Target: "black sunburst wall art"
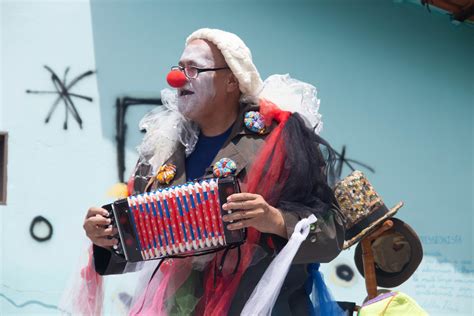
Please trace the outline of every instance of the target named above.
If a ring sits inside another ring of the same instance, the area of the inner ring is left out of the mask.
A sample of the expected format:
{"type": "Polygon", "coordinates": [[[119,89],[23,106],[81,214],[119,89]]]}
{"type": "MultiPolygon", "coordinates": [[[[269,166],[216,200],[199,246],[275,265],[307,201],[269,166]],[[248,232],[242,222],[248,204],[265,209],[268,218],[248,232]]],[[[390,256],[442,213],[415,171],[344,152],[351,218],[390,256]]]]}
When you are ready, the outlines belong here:
{"type": "Polygon", "coordinates": [[[83,122],[74,102],[74,98],[85,100],[89,102],[94,100],[90,97],[74,93],[70,91],[79,81],[94,74],[96,71],[90,70],[85,72],[73,78],[72,80],[68,81],[68,75],[70,67],[66,68],[62,79],[48,66],[44,64],[44,68],[51,74],[51,79],[54,87],[54,91],[48,91],[26,90],[26,93],[33,94],[51,94],[56,96],[56,97],[45,119],[45,123],[49,122],[53,114],[61,101],[64,105],[65,109],[65,119],[63,125],[63,129],[67,131],[69,114],[75,119],[81,129],[82,129],[83,122]]]}

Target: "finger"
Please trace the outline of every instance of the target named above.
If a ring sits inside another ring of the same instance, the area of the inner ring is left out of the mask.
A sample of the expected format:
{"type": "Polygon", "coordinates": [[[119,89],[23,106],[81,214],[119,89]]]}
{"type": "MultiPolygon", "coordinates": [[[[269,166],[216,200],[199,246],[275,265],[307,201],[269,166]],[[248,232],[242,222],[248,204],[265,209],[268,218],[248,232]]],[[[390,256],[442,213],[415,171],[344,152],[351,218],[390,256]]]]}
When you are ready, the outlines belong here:
{"type": "Polygon", "coordinates": [[[92,239],[100,238],[106,236],[104,232],[106,229],[106,228],[92,224],[89,224],[88,229],[86,229],[86,233],[89,238],[92,239]]]}
{"type": "Polygon", "coordinates": [[[254,200],[239,201],[233,202],[228,202],[224,204],[223,204],[222,208],[225,210],[245,210],[254,209],[259,207],[263,207],[261,200],[256,199],[254,200]]]}
{"type": "Polygon", "coordinates": [[[106,228],[98,228],[96,237],[102,237],[111,236],[115,235],[114,230],[116,230],[115,228],[110,225],[106,228]]]}
{"type": "Polygon", "coordinates": [[[86,217],[87,218],[93,217],[93,216],[97,215],[101,215],[105,217],[109,216],[109,212],[106,210],[102,208],[96,207],[90,207],[88,211],[86,217]]]}
{"type": "Polygon", "coordinates": [[[84,224],[84,228],[86,232],[86,235],[91,239],[99,237],[107,236],[116,234],[116,228],[108,224],[110,224],[110,220],[105,218],[99,218],[100,215],[95,216],[97,217],[88,218],[84,224]]]}
{"type": "Polygon", "coordinates": [[[228,202],[244,201],[249,200],[254,200],[261,196],[260,195],[251,193],[237,193],[230,195],[227,199],[228,202]]]}
{"type": "Polygon", "coordinates": [[[223,220],[226,222],[253,218],[258,216],[264,213],[264,209],[258,208],[260,209],[256,209],[248,211],[240,211],[229,214],[223,216],[223,220]]]}
{"type": "Polygon", "coordinates": [[[98,237],[92,242],[98,246],[103,247],[110,247],[115,245],[118,244],[118,240],[116,238],[110,239],[106,237],[98,237]]]}
{"type": "Polygon", "coordinates": [[[89,234],[94,238],[100,237],[104,237],[117,236],[118,234],[118,230],[117,228],[112,226],[113,225],[106,226],[108,227],[98,226],[94,225],[94,228],[90,230],[89,234]]]}
{"type": "Polygon", "coordinates": [[[238,221],[238,222],[227,225],[227,229],[232,230],[236,230],[241,229],[252,226],[253,219],[245,219],[247,220],[238,221]]]}
{"type": "Polygon", "coordinates": [[[111,219],[104,217],[100,215],[96,215],[96,216],[88,218],[86,221],[92,225],[108,225],[111,223],[111,219]]]}

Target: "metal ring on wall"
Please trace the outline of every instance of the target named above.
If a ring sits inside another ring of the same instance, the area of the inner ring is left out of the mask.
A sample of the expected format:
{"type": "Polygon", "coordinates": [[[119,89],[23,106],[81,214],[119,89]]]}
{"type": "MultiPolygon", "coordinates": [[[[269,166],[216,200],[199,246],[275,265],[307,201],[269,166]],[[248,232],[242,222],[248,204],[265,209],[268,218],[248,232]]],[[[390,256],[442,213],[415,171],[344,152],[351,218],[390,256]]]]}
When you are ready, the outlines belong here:
{"type": "Polygon", "coordinates": [[[345,264],[340,264],[336,266],[336,273],[337,277],[347,282],[350,282],[354,277],[354,272],[352,268],[349,265],[345,264]]]}
{"type": "Polygon", "coordinates": [[[43,242],[48,240],[52,238],[53,232],[53,228],[51,224],[47,219],[42,216],[36,216],[33,220],[30,226],[30,234],[32,238],[39,242],[43,242]],[[48,229],[48,233],[46,236],[42,237],[36,235],[34,231],[35,229],[35,225],[42,223],[43,223],[47,225],[48,229]]]}

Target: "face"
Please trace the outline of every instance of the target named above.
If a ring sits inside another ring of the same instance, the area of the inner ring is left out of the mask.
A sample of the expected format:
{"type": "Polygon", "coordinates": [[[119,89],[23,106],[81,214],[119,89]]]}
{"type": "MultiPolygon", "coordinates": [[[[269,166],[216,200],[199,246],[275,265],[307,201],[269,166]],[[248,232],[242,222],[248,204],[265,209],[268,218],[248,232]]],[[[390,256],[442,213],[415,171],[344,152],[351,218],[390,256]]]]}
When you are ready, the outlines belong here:
{"type": "MultiPolygon", "coordinates": [[[[197,78],[188,80],[184,87],[178,89],[178,107],[181,113],[189,119],[198,122],[202,118],[207,116],[214,111],[217,104],[222,93],[223,86],[222,85],[222,80],[217,80],[217,76],[222,75],[212,71],[199,73],[197,78]]],[[[203,40],[195,40],[188,44],[184,50],[179,62],[179,66],[194,66],[198,68],[213,68],[225,66],[225,60],[216,47],[203,40]]]]}

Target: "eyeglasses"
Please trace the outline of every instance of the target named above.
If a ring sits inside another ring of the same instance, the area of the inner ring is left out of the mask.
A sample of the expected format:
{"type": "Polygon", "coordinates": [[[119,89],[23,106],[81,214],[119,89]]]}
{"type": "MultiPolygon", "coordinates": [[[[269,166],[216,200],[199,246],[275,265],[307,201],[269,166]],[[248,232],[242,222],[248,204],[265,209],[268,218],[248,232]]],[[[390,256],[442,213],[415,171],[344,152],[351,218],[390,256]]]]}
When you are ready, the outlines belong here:
{"type": "Polygon", "coordinates": [[[184,67],[180,66],[174,66],[170,69],[173,71],[173,70],[177,70],[183,72],[188,79],[196,79],[200,73],[204,72],[221,70],[230,69],[229,67],[211,68],[199,68],[192,66],[188,66],[184,67]]]}

